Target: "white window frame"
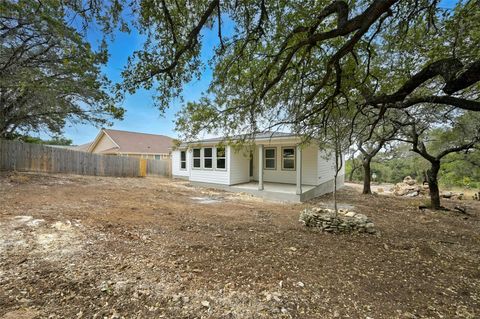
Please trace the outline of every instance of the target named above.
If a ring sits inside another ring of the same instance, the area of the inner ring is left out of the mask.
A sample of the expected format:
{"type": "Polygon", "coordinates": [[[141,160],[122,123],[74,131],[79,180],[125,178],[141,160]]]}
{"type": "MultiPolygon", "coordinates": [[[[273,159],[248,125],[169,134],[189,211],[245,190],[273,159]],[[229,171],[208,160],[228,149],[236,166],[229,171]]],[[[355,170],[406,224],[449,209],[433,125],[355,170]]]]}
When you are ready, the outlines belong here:
{"type": "Polygon", "coordinates": [[[194,148],[192,150],[192,169],[197,169],[197,170],[202,168],[202,148],[194,148]],[[200,166],[199,167],[195,167],[195,161],[197,158],[200,162],[200,166]],[[195,157],[195,150],[198,149],[200,152],[199,157],[195,157]]]}
{"type": "Polygon", "coordinates": [[[277,168],[277,148],[275,147],[265,147],[264,150],[264,161],[263,165],[265,170],[276,170],[277,168]],[[267,164],[267,159],[271,160],[272,159],[274,160],[274,167],[272,168],[267,168],[266,162],[267,164]],[[274,152],[274,157],[272,158],[271,157],[267,158],[266,153],[267,155],[267,150],[273,150],[274,152]]]}
{"type": "Polygon", "coordinates": [[[281,154],[281,158],[282,164],[281,162],[282,168],[282,170],[287,171],[295,171],[296,169],[296,147],[292,146],[286,146],[281,148],[282,153],[281,154]],[[285,158],[284,155],[284,150],[287,149],[293,149],[293,168],[285,168],[284,164],[285,159],[292,159],[290,158],[285,158]]]}
{"type": "Polygon", "coordinates": [[[224,171],[227,170],[227,148],[225,147],[215,147],[215,169],[218,170],[224,171]],[[225,164],[224,166],[226,166],[223,168],[219,168],[218,165],[218,161],[219,159],[223,159],[225,164]],[[224,155],[223,157],[219,157],[218,154],[218,149],[223,149],[224,151],[224,155]]]}
{"type": "Polygon", "coordinates": [[[214,160],[213,162],[214,156],[214,147],[203,147],[202,150],[202,154],[203,156],[201,161],[202,167],[205,170],[213,170],[214,166],[214,160]],[[210,157],[206,157],[205,154],[205,149],[211,149],[211,155],[210,157]],[[205,160],[206,160],[209,159],[211,160],[211,167],[205,167],[205,160]]]}
{"type": "Polygon", "coordinates": [[[182,150],[181,149],[179,158],[180,160],[180,170],[187,170],[187,154],[186,150],[182,150]],[[183,159],[182,161],[182,153],[184,153],[185,157],[184,161],[183,159]],[[185,167],[183,169],[182,167],[182,163],[185,163],[185,167]]]}

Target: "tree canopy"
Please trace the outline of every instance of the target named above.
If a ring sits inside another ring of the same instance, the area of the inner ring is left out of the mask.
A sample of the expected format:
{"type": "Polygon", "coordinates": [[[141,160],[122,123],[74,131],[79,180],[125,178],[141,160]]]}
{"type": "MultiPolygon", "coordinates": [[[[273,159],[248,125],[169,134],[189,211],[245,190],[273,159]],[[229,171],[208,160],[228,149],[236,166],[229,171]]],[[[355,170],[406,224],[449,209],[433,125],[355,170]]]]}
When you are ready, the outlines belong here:
{"type": "MultiPolygon", "coordinates": [[[[50,1],[44,2],[29,0],[19,1],[1,1],[0,9],[0,137],[12,137],[34,131],[45,131],[53,135],[60,134],[66,122],[88,122],[100,125],[105,124],[112,118],[123,118],[123,109],[115,105],[110,82],[101,72],[100,66],[108,60],[105,47],[101,47],[95,52],[81,31],[97,17],[104,17],[99,8],[77,1],[50,1]]],[[[113,17],[107,20],[113,22],[113,17]]]]}
{"type": "Polygon", "coordinates": [[[131,93],[142,87],[157,89],[159,109],[165,109],[172,99],[181,95],[184,84],[199,75],[203,66],[199,55],[202,46],[201,31],[207,28],[218,30],[219,43],[211,63],[214,73],[209,90],[201,100],[185,105],[177,122],[177,128],[187,138],[196,136],[201,131],[219,131],[227,135],[286,127],[306,135],[318,125],[327,123],[332,105],[340,103],[352,103],[362,109],[406,108],[419,104],[442,104],[453,105],[460,109],[478,111],[480,107],[478,99],[480,74],[479,39],[480,34],[478,1],[460,1],[454,11],[442,10],[435,0],[377,1],[221,1],[215,0],[191,1],[155,1],[143,0],[138,3],[139,18],[138,27],[143,30],[147,40],[143,48],[135,53],[124,72],[123,88],[131,93]],[[234,32],[226,37],[222,32],[225,19],[234,23],[234,32]]]}

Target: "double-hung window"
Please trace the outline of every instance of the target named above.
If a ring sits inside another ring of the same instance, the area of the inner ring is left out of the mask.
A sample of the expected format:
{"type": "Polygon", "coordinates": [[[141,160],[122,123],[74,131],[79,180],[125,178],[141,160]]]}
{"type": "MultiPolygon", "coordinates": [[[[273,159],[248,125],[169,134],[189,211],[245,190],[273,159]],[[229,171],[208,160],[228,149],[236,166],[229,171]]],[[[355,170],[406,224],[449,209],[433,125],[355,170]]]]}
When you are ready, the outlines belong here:
{"type": "Polygon", "coordinates": [[[265,148],[264,153],[264,167],[265,169],[274,170],[276,169],[276,148],[265,148]]]}
{"type": "Polygon", "coordinates": [[[226,169],[226,155],[225,148],[223,147],[217,147],[216,150],[216,168],[219,169],[226,169]]]}
{"type": "Polygon", "coordinates": [[[213,149],[211,148],[203,148],[204,153],[203,162],[204,163],[203,168],[208,169],[214,168],[213,167],[213,149]]]}
{"type": "Polygon", "coordinates": [[[186,151],[180,151],[180,169],[185,170],[186,168],[186,151]]]}
{"type": "Polygon", "coordinates": [[[193,168],[201,168],[201,149],[199,148],[194,148],[193,151],[193,168]]]}
{"type": "Polygon", "coordinates": [[[295,148],[293,147],[283,147],[282,150],[282,169],[285,170],[295,170],[295,148]]]}

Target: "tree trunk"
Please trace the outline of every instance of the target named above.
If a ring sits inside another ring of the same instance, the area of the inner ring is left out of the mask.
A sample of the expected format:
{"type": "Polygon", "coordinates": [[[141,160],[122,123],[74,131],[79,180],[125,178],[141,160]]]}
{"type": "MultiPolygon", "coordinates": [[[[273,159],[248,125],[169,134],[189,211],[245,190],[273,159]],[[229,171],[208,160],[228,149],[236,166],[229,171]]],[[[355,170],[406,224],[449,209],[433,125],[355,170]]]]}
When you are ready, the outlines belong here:
{"type": "Polygon", "coordinates": [[[351,182],[353,181],[353,177],[354,173],[358,168],[357,166],[352,166],[352,168],[349,174],[349,181],[351,182]]]}
{"type": "Polygon", "coordinates": [[[371,169],[370,165],[371,161],[371,158],[367,157],[365,157],[362,163],[364,171],[363,185],[363,189],[362,194],[372,194],[371,189],[371,169]]]}
{"type": "Polygon", "coordinates": [[[431,201],[431,208],[435,210],[439,210],[441,208],[440,203],[440,194],[438,184],[438,174],[440,167],[440,161],[433,161],[432,163],[431,161],[431,166],[427,171],[429,189],[431,201]]]}
{"type": "Polygon", "coordinates": [[[337,215],[338,210],[337,203],[337,174],[335,174],[334,179],[334,185],[333,194],[334,204],[335,218],[337,215]]]}

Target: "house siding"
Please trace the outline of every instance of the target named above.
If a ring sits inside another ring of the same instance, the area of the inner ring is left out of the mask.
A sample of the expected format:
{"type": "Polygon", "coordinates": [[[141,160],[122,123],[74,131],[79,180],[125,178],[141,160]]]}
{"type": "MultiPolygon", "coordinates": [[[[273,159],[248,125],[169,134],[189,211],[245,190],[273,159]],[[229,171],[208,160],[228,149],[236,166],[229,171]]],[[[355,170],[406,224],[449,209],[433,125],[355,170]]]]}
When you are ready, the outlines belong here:
{"type": "MultiPolygon", "coordinates": [[[[328,154],[324,151],[320,150],[318,152],[318,176],[319,184],[326,182],[333,179],[335,175],[335,159],[333,154],[328,154]]],[[[345,160],[343,160],[343,164],[341,169],[338,175],[342,177],[345,173],[345,160]]]]}
{"type": "MultiPolygon", "coordinates": [[[[290,143],[286,143],[281,145],[272,145],[264,144],[264,148],[276,148],[276,170],[270,170],[264,169],[264,182],[270,182],[286,183],[295,184],[296,182],[296,170],[282,170],[282,147],[296,147],[294,143],[290,143]]],[[[315,145],[309,145],[302,149],[302,184],[309,185],[318,185],[317,174],[317,153],[318,147],[315,145]]],[[[258,181],[259,158],[258,147],[255,148],[253,163],[254,165],[254,179],[258,181]]]]}
{"type": "Polygon", "coordinates": [[[302,184],[309,185],[318,185],[319,183],[318,179],[317,164],[318,150],[318,146],[314,145],[309,145],[302,150],[302,184]]]}
{"type": "MultiPolygon", "coordinates": [[[[187,159],[189,167],[190,173],[190,181],[206,183],[213,183],[225,185],[230,185],[230,152],[230,147],[226,147],[226,161],[227,165],[226,170],[212,169],[203,169],[205,168],[196,169],[192,168],[193,162],[191,159],[193,155],[191,151],[187,152],[187,159]]],[[[216,159],[216,152],[214,149],[213,154],[213,161],[215,167],[216,159]]],[[[202,150],[202,159],[203,157],[203,148],[202,150]]],[[[213,147],[211,146],[205,146],[208,147],[213,147]]]]}
{"type": "Polygon", "coordinates": [[[100,139],[92,151],[92,153],[98,153],[112,148],[117,147],[107,135],[103,133],[100,139]]]}
{"type": "Polygon", "coordinates": [[[172,151],[172,175],[175,176],[188,177],[190,174],[190,165],[191,161],[190,160],[191,154],[192,153],[187,151],[186,156],[186,169],[182,170],[181,168],[180,170],[180,151],[182,150],[174,150],[176,151],[172,151]]]}
{"type": "Polygon", "coordinates": [[[228,147],[230,155],[229,159],[230,159],[228,167],[230,171],[230,185],[249,182],[250,178],[249,169],[250,161],[249,157],[249,153],[247,150],[243,150],[235,151],[232,147],[228,147]]]}

